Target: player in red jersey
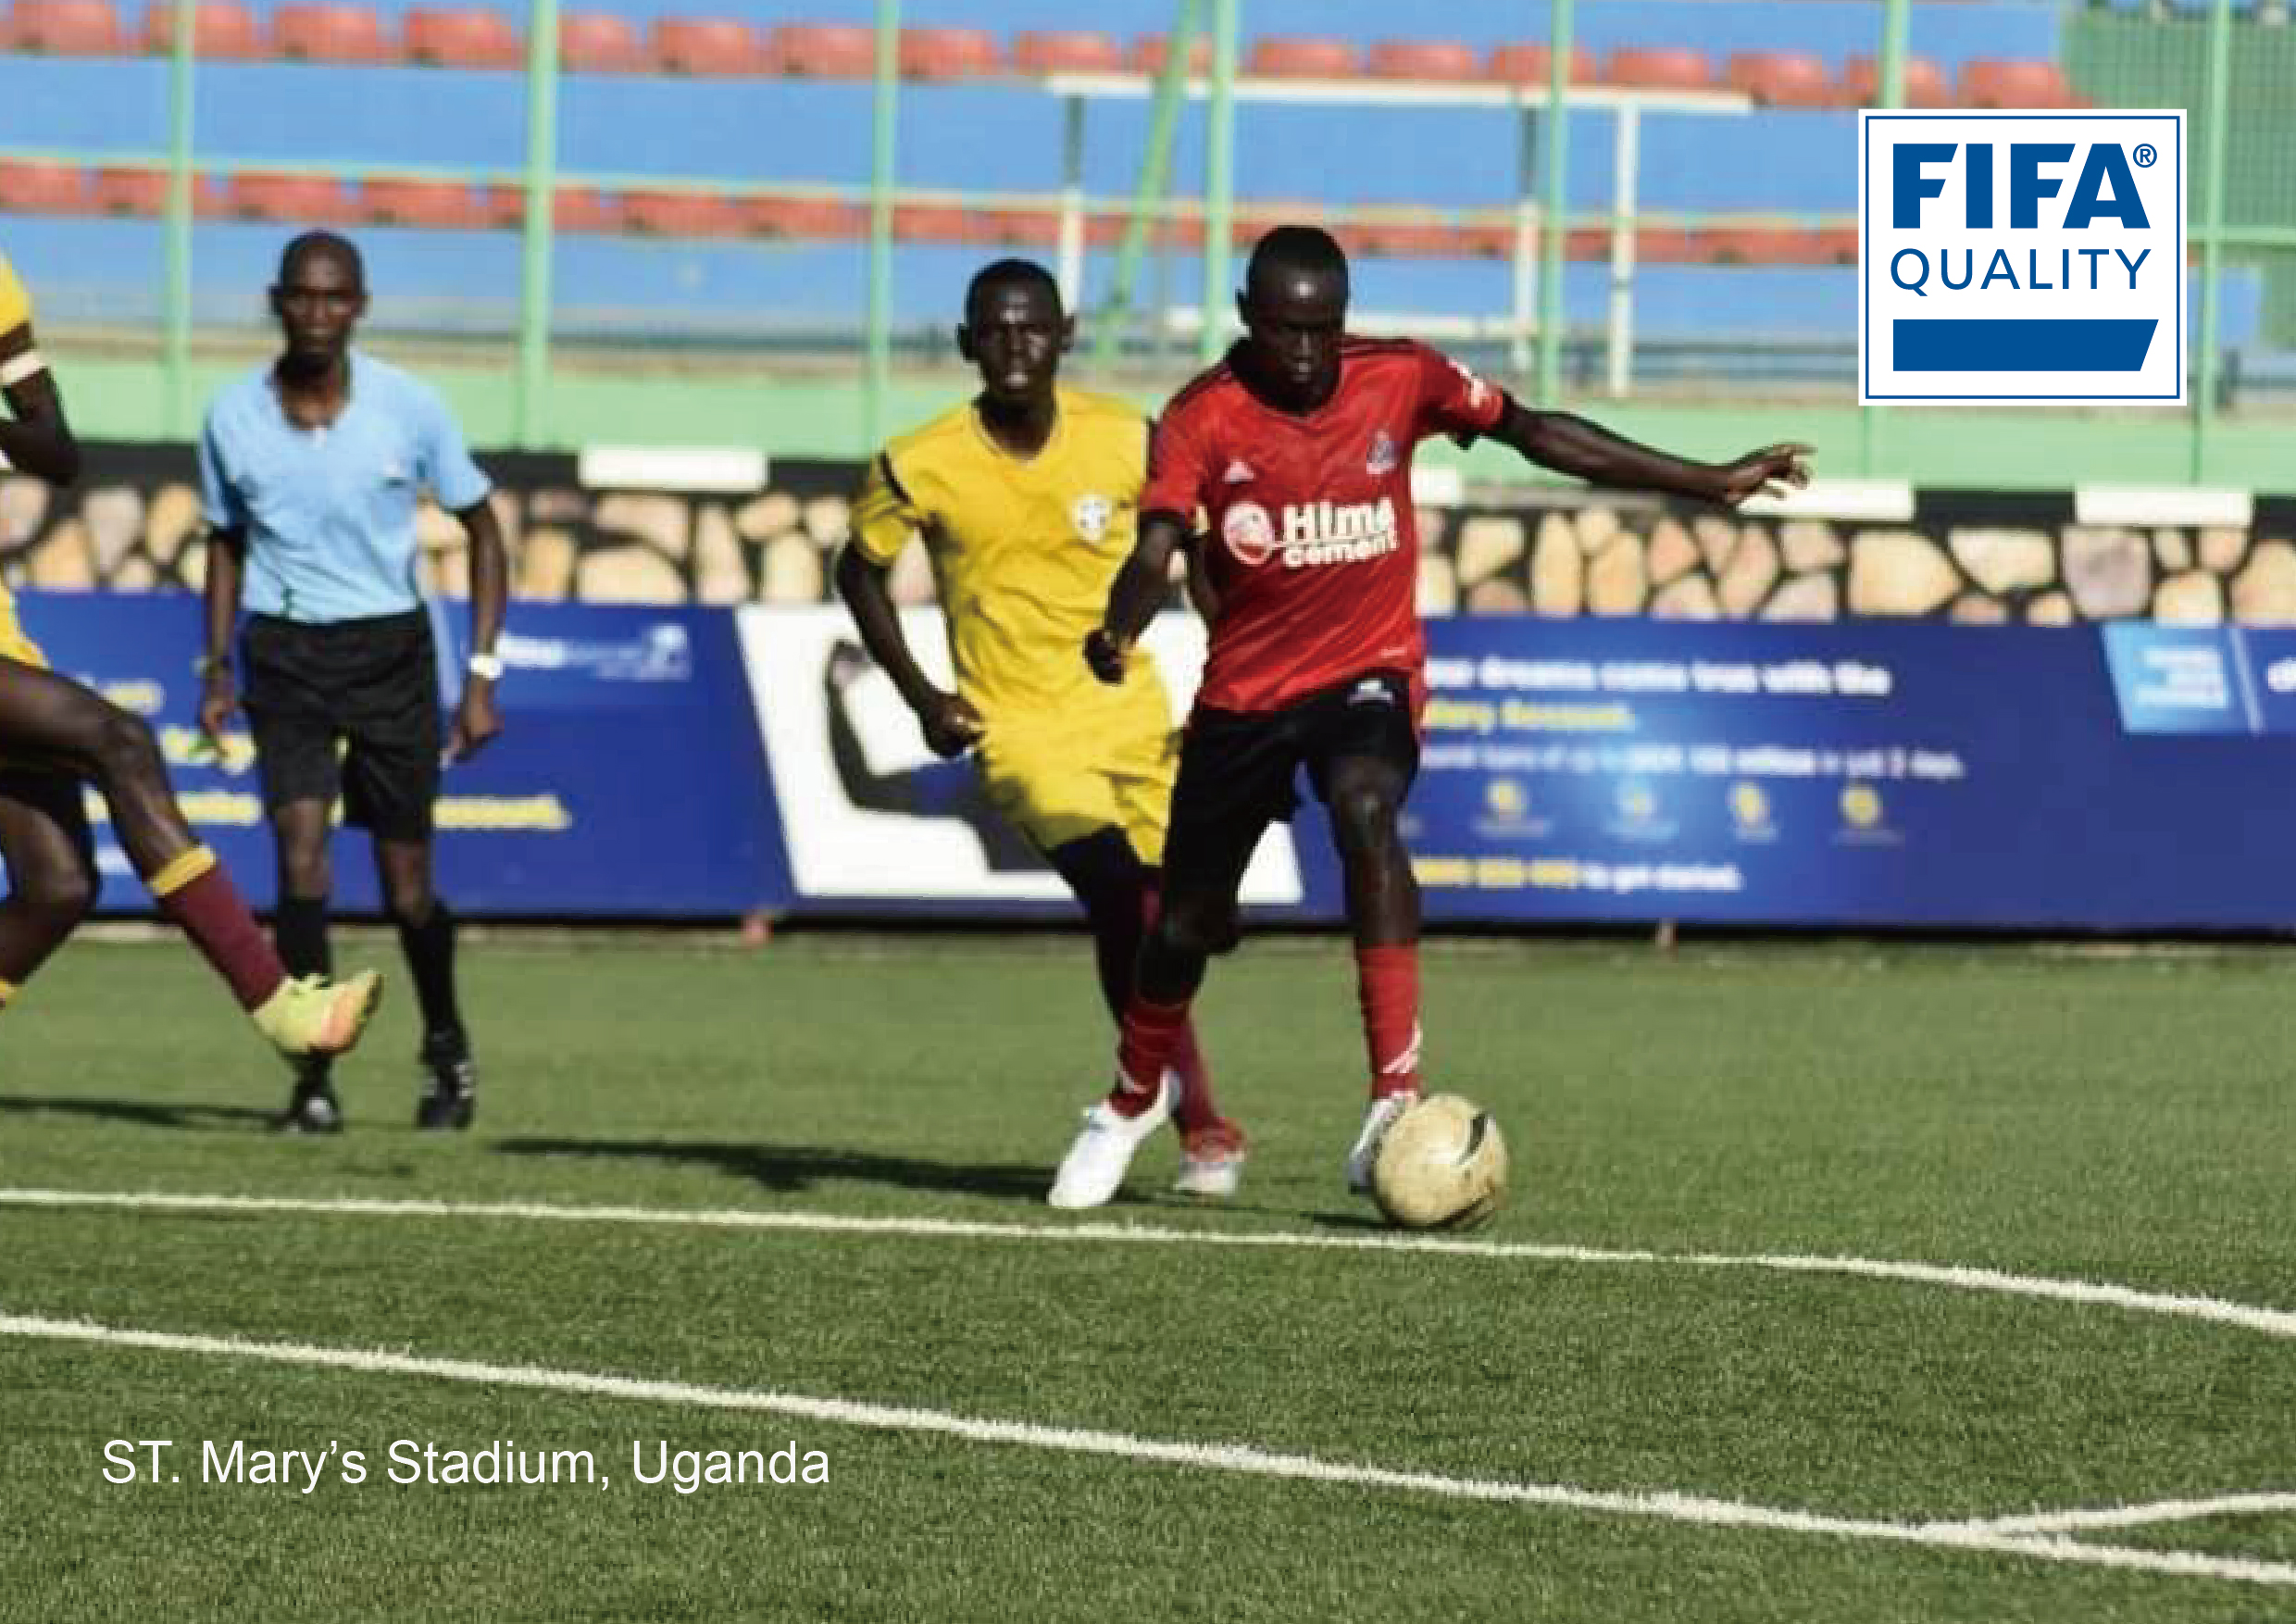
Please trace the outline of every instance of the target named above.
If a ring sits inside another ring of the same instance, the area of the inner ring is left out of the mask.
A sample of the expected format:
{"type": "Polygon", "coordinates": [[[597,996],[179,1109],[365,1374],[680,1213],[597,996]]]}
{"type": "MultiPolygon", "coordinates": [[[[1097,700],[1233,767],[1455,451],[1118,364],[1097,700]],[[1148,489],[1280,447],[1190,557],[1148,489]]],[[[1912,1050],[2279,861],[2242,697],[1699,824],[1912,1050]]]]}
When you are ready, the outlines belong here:
{"type": "Polygon", "coordinates": [[[1170,402],[1156,431],[1136,545],[1084,650],[1089,665],[1109,681],[1165,596],[1172,551],[1187,543],[1197,511],[1208,516],[1204,558],[1217,602],[1208,659],[1182,748],[1167,844],[1164,908],[1143,948],[1119,1043],[1117,1080],[1062,1161],[1050,1199],[1059,1206],[1100,1206],[1118,1189],[1133,1151],[1170,1109],[1158,1083],[1211,956],[1234,946],[1240,877],[1267,824],[1295,810],[1294,776],[1303,766],[1328,811],[1343,874],[1371,1077],[1371,1104],[1346,1166],[1350,1188],[1363,1193],[1379,1132],[1419,1090],[1418,893],[1397,822],[1417,767],[1424,640],[1415,604],[1418,548],[1409,476],[1415,444],[1436,434],[1497,439],[1534,463],[1610,488],[1650,490],[1727,505],[1807,482],[1805,445],[1774,444],[1722,465],[1691,461],[1626,440],[1571,414],[1531,411],[1426,345],[1347,335],[1348,269],[1339,244],[1320,229],[1285,225],[1255,245],[1238,306],[1247,336],[1170,402]]]}

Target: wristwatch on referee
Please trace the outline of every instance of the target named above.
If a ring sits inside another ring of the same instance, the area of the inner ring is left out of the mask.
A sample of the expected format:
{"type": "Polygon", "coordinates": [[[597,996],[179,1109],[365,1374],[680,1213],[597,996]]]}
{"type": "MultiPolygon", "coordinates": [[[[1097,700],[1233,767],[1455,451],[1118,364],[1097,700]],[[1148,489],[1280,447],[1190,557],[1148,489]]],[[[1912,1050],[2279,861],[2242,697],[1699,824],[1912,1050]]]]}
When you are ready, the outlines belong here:
{"type": "Polygon", "coordinates": [[[473,677],[492,682],[500,681],[505,673],[505,663],[499,656],[491,652],[472,652],[466,663],[468,671],[473,677]]]}

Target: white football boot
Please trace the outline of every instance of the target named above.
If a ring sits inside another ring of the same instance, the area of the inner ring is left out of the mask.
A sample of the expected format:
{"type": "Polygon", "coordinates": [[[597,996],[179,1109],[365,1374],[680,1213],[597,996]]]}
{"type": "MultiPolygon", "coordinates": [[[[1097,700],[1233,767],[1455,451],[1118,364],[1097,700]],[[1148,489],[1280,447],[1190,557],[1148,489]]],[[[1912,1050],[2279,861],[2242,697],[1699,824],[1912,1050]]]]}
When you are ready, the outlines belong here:
{"type": "Polygon", "coordinates": [[[1169,1118],[1176,1095],[1176,1076],[1167,1070],[1160,1081],[1155,1101],[1136,1116],[1122,1116],[1104,1098],[1084,1112],[1084,1124],[1060,1163],[1046,1202],[1055,1208],[1080,1209],[1105,1206],[1121,1186],[1134,1153],[1169,1118]]]}
{"type": "Polygon", "coordinates": [[[1345,1161],[1346,1185],[1351,1193],[1361,1195],[1371,1193],[1374,1168],[1381,1141],[1390,1126],[1410,1106],[1417,1103],[1421,1095],[1415,1092],[1391,1093],[1375,1098],[1368,1106],[1361,1128],[1345,1161]]]}

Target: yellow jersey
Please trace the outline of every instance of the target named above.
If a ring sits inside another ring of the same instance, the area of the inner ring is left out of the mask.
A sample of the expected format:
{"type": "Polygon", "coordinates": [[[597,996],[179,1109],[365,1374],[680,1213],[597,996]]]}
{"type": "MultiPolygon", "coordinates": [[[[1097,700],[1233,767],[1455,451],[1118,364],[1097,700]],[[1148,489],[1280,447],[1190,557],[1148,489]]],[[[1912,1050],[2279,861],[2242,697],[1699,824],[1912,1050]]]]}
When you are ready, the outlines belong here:
{"type": "MultiPolygon", "coordinates": [[[[28,292],[4,255],[0,255],[0,336],[30,325],[32,314],[28,292]]],[[[36,655],[16,625],[12,593],[4,580],[0,580],[0,656],[22,659],[29,657],[36,662],[36,655]]]]}
{"type": "Polygon", "coordinates": [[[1134,544],[1138,497],[1145,478],[1148,424],[1139,411],[1118,402],[1061,387],[1052,437],[1032,458],[1017,457],[992,440],[969,401],[892,440],[871,464],[853,509],[853,545],[879,566],[890,565],[915,534],[924,539],[936,581],[959,692],[994,730],[1046,727],[1073,732],[1080,716],[1166,704],[1151,662],[1140,656],[1124,683],[1112,689],[1094,681],[1081,657],[1084,639],[1101,622],[1112,583],[1134,544]]]}

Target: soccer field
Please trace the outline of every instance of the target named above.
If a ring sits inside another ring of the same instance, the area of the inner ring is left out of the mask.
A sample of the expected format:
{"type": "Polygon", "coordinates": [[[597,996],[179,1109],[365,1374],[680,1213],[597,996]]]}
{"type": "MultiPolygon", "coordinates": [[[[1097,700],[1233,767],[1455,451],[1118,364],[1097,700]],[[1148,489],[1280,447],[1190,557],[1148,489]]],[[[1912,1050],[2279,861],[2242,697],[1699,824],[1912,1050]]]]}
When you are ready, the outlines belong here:
{"type": "MultiPolygon", "coordinates": [[[[1142,1155],[1126,1202],[1079,1219],[1042,1206],[1049,1169],[1104,1075],[1108,1042],[1075,940],[796,936],[759,953],[475,942],[465,955],[485,1079],[472,1133],[418,1136],[405,988],[341,1077],[349,1133],[293,1141],[262,1131],[284,1082],[192,956],[170,946],[73,946],[0,1025],[0,1618],[855,1619],[2256,1620],[2296,1618],[2296,1105],[2283,1038],[2296,965],[2266,950],[2114,957],[2025,948],[1439,944],[1427,955],[1429,1080],[1489,1104],[1511,1136],[1511,1204],[1476,1236],[1413,1245],[1375,1227],[1338,1178],[1362,1104],[1350,960],[1336,940],[1257,942],[1214,969],[1203,1018],[1228,1106],[1254,1135],[1243,1196],[1223,1208],[1167,1197],[1169,1136],[1142,1155]],[[393,1482],[493,1445],[555,1483],[393,1482]],[[329,1451],[318,1481],[204,1481],[238,1443],[242,1479],[286,1451],[329,1451]],[[737,1460],[751,1480],[680,1489],[677,1452],[737,1460]],[[827,1481],[773,1482],[786,1468],[818,1454],[827,1481]],[[173,1441],[135,1452],[105,1476],[112,1439],[173,1441]]],[[[349,943],[345,962],[396,965],[381,937],[349,943]]]]}

